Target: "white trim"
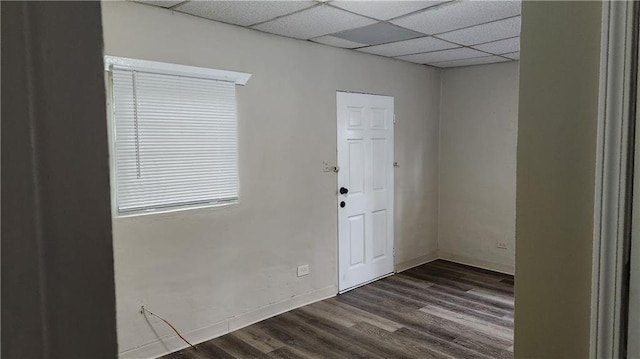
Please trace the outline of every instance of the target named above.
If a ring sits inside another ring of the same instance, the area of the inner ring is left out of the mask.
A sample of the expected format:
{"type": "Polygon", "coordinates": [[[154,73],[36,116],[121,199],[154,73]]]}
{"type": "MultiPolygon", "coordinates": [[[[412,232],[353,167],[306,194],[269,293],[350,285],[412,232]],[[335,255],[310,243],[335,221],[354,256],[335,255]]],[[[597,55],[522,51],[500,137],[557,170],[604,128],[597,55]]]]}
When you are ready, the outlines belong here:
{"type": "Polygon", "coordinates": [[[253,74],[239,72],[184,65],[128,58],[105,55],[104,58],[105,70],[108,71],[112,68],[154,72],[183,76],[213,79],[223,81],[233,82],[237,85],[245,85],[253,74]]]}
{"type": "Polygon", "coordinates": [[[396,274],[394,273],[396,272],[391,272],[386,274],[370,280],[342,290],[337,293],[339,294],[343,294],[357,288],[359,288],[377,281],[391,276],[396,274]]]}
{"type": "MultiPolygon", "coordinates": [[[[637,209],[640,208],[640,166],[636,165],[634,168],[634,193],[633,206],[636,210],[632,213],[632,228],[629,261],[630,265],[629,282],[629,294],[627,345],[627,358],[640,358],[640,341],[636,340],[629,340],[628,338],[640,338],[640,211],[637,209]]],[[[635,136],[636,140],[634,157],[636,162],[640,159],[640,128],[637,124],[640,123],[640,112],[639,108],[640,100],[640,91],[636,90],[636,129],[635,136]]],[[[636,87],[640,82],[640,66],[636,64],[636,87]]],[[[640,56],[640,47],[636,50],[636,54],[640,56]]]]}
{"type": "Polygon", "coordinates": [[[505,274],[510,275],[515,275],[515,267],[512,265],[507,265],[483,260],[479,260],[471,257],[463,256],[451,253],[439,251],[439,259],[473,267],[477,268],[505,274]]]}
{"type": "Polygon", "coordinates": [[[399,263],[396,263],[395,268],[395,273],[399,273],[418,266],[432,262],[439,259],[438,252],[434,251],[416,258],[399,263]]]}
{"type": "Polygon", "coordinates": [[[622,287],[624,246],[628,236],[629,223],[625,217],[628,210],[630,192],[628,190],[631,169],[626,167],[630,148],[629,143],[633,134],[629,134],[629,93],[625,90],[629,87],[632,40],[630,35],[632,30],[634,2],[604,1],[603,6],[601,46],[600,91],[598,122],[595,195],[594,202],[594,231],[592,288],[590,358],[616,358],[621,356],[622,332],[621,323],[622,287]]]}
{"type": "Polygon", "coordinates": [[[225,207],[239,204],[240,203],[239,199],[237,199],[226,201],[213,202],[198,204],[187,204],[162,208],[154,208],[143,210],[139,210],[123,212],[118,212],[116,207],[113,217],[116,218],[127,218],[153,215],[166,214],[195,210],[201,210],[213,208],[225,207]]]}
{"type": "Polygon", "coordinates": [[[118,212],[117,207],[117,178],[115,169],[116,167],[116,156],[117,152],[115,150],[115,123],[114,118],[115,118],[113,102],[113,77],[111,71],[105,71],[105,87],[107,114],[107,127],[109,159],[110,188],[111,208],[111,214],[112,218],[115,217],[118,212]]]}
{"type": "MultiPolygon", "coordinates": [[[[337,287],[333,285],[327,287],[300,295],[245,313],[239,315],[186,333],[182,333],[192,344],[196,345],[226,334],[258,322],[297,308],[336,296],[337,291],[337,287]]],[[[129,349],[119,353],[118,358],[126,359],[156,358],[163,355],[175,352],[189,346],[176,336],[170,336],[136,348],[129,349]]]]}
{"type": "Polygon", "coordinates": [[[286,300],[257,309],[247,313],[245,313],[229,319],[229,332],[235,331],[248,326],[283,313],[336,296],[337,292],[337,288],[335,285],[331,285],[322,289],[299,295],[286,300]]]}

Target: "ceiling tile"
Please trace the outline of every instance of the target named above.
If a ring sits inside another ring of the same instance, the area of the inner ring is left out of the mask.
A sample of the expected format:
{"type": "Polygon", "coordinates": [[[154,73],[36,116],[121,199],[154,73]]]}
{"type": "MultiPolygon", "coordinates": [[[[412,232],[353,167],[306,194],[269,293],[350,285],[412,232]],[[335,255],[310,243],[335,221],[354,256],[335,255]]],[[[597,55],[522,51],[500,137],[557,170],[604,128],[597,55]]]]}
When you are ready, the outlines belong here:
{"type": "Polygon", "coordinates": [[[363,44],[346,40],[329,35],[323,36],[311,39],[311,41],[331,46],[350,49],[366,46],[366,44],[363,44]]]}
{"type": "Polygon", "coordinates": [[[279,18],[253,27],[255,29],[279,35],[301,39],[308,39],[349,29],[370,25],[376,22],[376,21],[335,8],[325,5],[320,5],[297,13],[279,18]]]}
{"type": "Polygon", "coordinates": [[[420,37],[425,35],[416,32],[398,27],[387,23],[381,22],[358,28],[347,30],[333,34],[333,36],[347,40],[370,45],[375,45],[399,41],[420,37]]]}
{"type": "Polygon", "coordinates": [[[444,50],[432,52],[396,57],[399,59],[406,61],[418,63],[422,64],[429,63],[462,59],[485,56],[487,54],[470,48],[458,48],[456,49],[444,50]]]}
{"type": "Polygon", "coordinates": [[[394,24],[431,35],[475,25],[509,17],[519,15],[521,6],[520,2],[511,0],[495,1],[468,0],[447,3],[413,14],[408,15],[391,21],[394,24]]]}
{"type": "Polygon", "coordinates": [[[385,56],[393,57],[398,56],[435,51],[458,47],[460,46],[432,37],[423,37],[420,38],[369,47],[358,49],[358,51],[385,56]]]}
{"type": "Polygon", "coordinates": [[[520,16],[516,17],[489,23],[438,35],[439,38],[449,41],[464,45],[473,45],[519,36],[520,32],[520,16]]]}
{"type": "Polygon", "coordinates": [[[174,8],[174,10],[222,22],[244,26],[248,26],[265,21],[313,6],[315,3],[312,1],[301,1],[297,0],[281,1],[247,1],[241,0],[239,1],[189,1],[174,8]]]}
{"type": "Polygon", "coordinates": [[[442,68],[454,67],[465,66],[477,65],[504,62],[510,60],[497,56],[486,56],[484,57],[472,58],[466,59],[447,61],[442,62],[430,63],[429,65],[442,68]]]}
{"type": "Polygon", "coordinates": [[[447,1],[378,1],[348,0],[339,0],[337,1],[332,1],[331,5],[353,12],[381,20],[387,20],[416,11],[440,4],[447,1]]]}
{"type": "Polygon", "coordinates": [[[134,2],[136,2],[151,5],[167,8],[171,7],[183,2],[184,1],[179,1],[159,0],[134,0],[134,2]]]}
{"type": "Polygon", "coordinates": [[[502,56],[515,60],[519,60],[520,58],[520,53],[518,52],[513,52],[511,53],[507,53],[502,55],[502,56]]]}
{"type": "Polygon", "coordinates": [[[486,43],[473,46],[473,48],[483,51],[495,54],[503,54],[508,53],[515,52],[519,51],[520,41],[519,37],[512,38],[491,42],[486,43]]]}

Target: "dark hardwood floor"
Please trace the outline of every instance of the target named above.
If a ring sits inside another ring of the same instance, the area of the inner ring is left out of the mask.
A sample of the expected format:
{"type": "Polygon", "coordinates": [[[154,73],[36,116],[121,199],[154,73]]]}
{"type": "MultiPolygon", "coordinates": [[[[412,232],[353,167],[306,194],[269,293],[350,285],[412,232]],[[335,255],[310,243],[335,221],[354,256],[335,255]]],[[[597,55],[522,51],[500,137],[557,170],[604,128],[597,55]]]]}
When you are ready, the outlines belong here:
{"type": "Polygon", "coordinates": [[[347,293],[282,314],[218,338],[197,345],[197,350],[187,349],[167,355],[165,359],[247,358],[513,358],[513,276],[461,265],[441,260],[437,260],[353,290],[347,293]]]}

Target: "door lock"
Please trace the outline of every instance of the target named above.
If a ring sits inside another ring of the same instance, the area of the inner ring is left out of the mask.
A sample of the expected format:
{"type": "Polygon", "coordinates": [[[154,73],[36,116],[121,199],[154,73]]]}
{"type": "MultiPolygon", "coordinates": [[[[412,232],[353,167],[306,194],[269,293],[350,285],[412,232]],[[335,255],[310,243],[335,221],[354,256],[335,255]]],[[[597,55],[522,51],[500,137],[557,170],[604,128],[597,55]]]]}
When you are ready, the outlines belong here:
{"type": "Polygon", "coordinates": [[[346,204],[345,201],[341,201],[340,203],[340,207],[343,208],[347,205],[346,204]]]}

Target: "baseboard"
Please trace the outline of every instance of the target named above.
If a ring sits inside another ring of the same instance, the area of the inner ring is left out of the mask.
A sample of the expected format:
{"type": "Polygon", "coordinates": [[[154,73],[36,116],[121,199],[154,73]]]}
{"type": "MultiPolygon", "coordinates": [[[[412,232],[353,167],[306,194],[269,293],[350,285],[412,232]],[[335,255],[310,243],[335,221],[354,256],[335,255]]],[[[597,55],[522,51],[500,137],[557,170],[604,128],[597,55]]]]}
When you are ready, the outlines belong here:
{"type": "MultiPolygon", "coordinates": [[[[332,285],[315,291],[295,296],[286,300],[268,305],[249,312],[238,315],[228,319],[203,328],[194,330],[190,332],[181,333],[186,337],[195,345],[215,338],[258,322],[300,307],[335,296],[337,293],[337,287],[332,285]]],[[[156,358],[188,347],[189,346],[176,336],[165,339],[119,353],[119,359],[125,359],[156,358]]]]}
{"type": "Polygon", "coordinates": [[[241,315],[229,319],[229,332],[234,331],[258,322],[300,307],[310,304],[332,297],[337,296],[338,288],[334,285],[315,291],[296,296],[284,301],[269,305],[241,315]]]}
{"type": "Polygon", "coordinates": [[[403,262],[399,263],[395,265],[395,272],[397,273],[428,263],[438,259],[438,252],[432,252],[422,256],[403,262]]]}
{"type": "Polygon", "coordinates": [[[510,275],[514,275],[515,271],[514,266],[497,263],[492,262],[454,254],[445,252],[439,252],[439,258],[448,261],[492,271],[510,275]]]}
{"type": "MultiPolygon", "coordinates": [[[[332,285],[315,291],[295,296],[286,300],[268,305],[246,313],[241,314],[223,321],[215,323],[206,327],[183,333],[193,344],[198,344],[215,338],[258,322],[300,307],[335,296],[338,291],[337,287],[332,285]]],[[[515,271],[513,266],[499,264],[444,252],[434,252],[403,262],[396,264],[395,269],[397,273],[440,259],[479,268],[498,272],[513,275],[515,271]]],[[[162,340],[150,343],[143,346],[125,351],[119,354],[120,359],[156,358],[188,347],[179,337],[173,336],[162,340]]]]}
{"type": "Polygon", "coordinates": [[[370,284],[379,280],[386,278],[395,274],[397,272],[392,272],[387,274],[365,282],[342,290],[339,289],[338,294],[343,294],[354,289],[370,284]]]}
{"type": "MultiPolygon", "coordinates": [[[[156,358],[185,348],[189,346],[177,336],[172,336],[160,340],[149,343],[139,347],[127,350],[118,354],[119,359],[133,359],[156,358]]],[[[195,345],[228,333],[228,321],[226,320],[205,327],[188,332],[182,333],[191,343],[195,345]]]]}

